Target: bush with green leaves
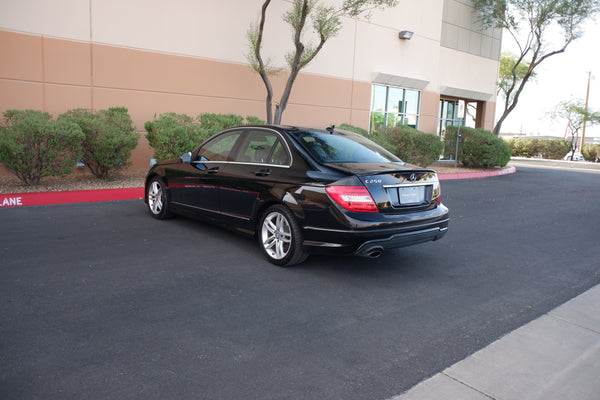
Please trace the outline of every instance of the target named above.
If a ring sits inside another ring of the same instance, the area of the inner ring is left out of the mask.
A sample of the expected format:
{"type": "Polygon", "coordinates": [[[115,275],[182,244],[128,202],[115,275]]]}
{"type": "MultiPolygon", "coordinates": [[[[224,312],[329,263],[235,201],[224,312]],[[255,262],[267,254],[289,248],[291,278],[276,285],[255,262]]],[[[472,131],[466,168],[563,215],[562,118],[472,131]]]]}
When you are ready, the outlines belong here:
{"type": "Polygon", "coordinates": [[[351,125],[347,123],[343,123],[338,126],[334,127],[337,129],[344,130],[356,133],[368,138],[369,134],[367,130],[356,126],[351,125]]]}
{"type": "Polygon", "coordinates": [[[146,137],[150,145],[155,151],[154,157],[161,160],[176,158],[185,152],[190,151],[203,141],[204,133],[198,121],[188,115],[172,113],[162,114],[153,120],[145,122],[145,128],[147,132],[146,137]]]}
{"type": "Polygon", "coordinates": [[[249,125],[265,125],[266,123],[265,121],[260,119],[260,118],[253,116],[246,116],[246,124],[249,125]]]}
{"type": "Polygon", "coordinates": [[[85,136],[82,143],[83,151],[83,159],[87,168],[99,179],[109,179],[111,171],[119,167],[132,165],[129,160],[132,151],[137,145],[139,136],[125,107],[112,107],[105,110],[100,110],[95,112],[85,109],[74,109],[60,115],[57,120],[73,122],[79,125],[85,136]]]}
{"type": "Polygon", "coordinates": [[[507,140],[514,156],[531,158],[534,157],[541,157],[547,159],[560,159],[571,149],[571,145],[570,141],[559,139],[548,139],[526,138],[512,138],[507,140]]]}
{"type": "Polygon", "coordinates": [[[585,160],[588,161],[596,162],[600,162],[600,144],[584,144],[582,150],[582,154],[585,160]]]}
{"type": "MultiPolygon", "coordinates": [[[[465,167],[482,168],[488,168],[497,166],[502,167],[506,165],[510,160],[511,154],[511,149],[507,142],[496,136],[491,131],[464,127],[460,127],[460,134],[458,158],[465,167]]],[[[449,126],[446,128],[445,141],[445,155],[455,156],[456,148],[456,140],[458,128],[454,126],[449,126]]]]}
{"type": "Polygon", "coordinates": [[[543,159],[553,159],[558,160],[563,158],[571,149],[571,142],[567,140],[561,139],[538,139],[540,153],[543,159]]]}
{"type": "Polygon", "coordinates": [[[200,125],[205,134],[207,138],[220,131],[228,128],[243,125],[244,121],[243,117],[233,114],[224,114],[204,113],[199,116],[200,125]]]}
{"type": "Polygon", "coordinates": [[[150,145],[155,151],[154,157],[159,160],[171,159],[180,157],[183,153],[191,151],[214,134],[220,131],[228,128],[242,125],[245,123],[251,125],[264,125],[265,122],[256,117],[251,116],[247,116],[245,120],[242,116],[231,114],[220,114],[204,113],[196,118],[191,117],[185,114],[165,113],[151,121],[145,122],[145,128],[147,132],[146,137],[150,145]]]}
{"type": "Polygon", "coordinates": [[[41,178],[47,176],[64,176],[71,173],[82,153],[81,144],[84,136],[80,127],[76,124],[69,121],[59,120],[53,120],[49,113],[35,110],[9,110],[4,113],[3,127],[0,131],[0,161],[26,185],[34,185],[39,183],[41,178]]]}
{"type": "Polygon", "coordinates": [[[527,157],[525,158],[537,157],[539,153],[538,144],[539,144],[536,139],[528,138],[512,138],[507,140],[507,144],[508,144],[512,151],[512,155],[519,157],[527,157]]]}
{"type": "Polygon", "coordinates": [[[395,146],[390,143],[387,137],[383,134],[377,131],[370,133],[365,129],[358,127],[345,123],[344,123],[336,127],[337,129],[344,130],[360,134],[361,135],[376,143],[385,149],[393,153],[396,151],[395,146]]]}
{"type": "Polygon", "coordinates": [[[376,140],[383,143],[387,142],[389,147],[393,153],[405,161],[422,167],[426,167],[432,164],[439,159],[439,157],[443,150],[443,144],[437,135],[423,132],[406,125],[382,128],[375,136],[376,140]]]}

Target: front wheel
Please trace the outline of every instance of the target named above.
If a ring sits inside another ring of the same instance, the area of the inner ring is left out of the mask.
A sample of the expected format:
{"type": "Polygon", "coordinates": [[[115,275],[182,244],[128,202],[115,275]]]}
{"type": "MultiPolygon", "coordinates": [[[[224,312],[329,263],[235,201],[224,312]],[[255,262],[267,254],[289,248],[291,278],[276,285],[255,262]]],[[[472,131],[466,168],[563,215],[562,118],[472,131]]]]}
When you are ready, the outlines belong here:
{"type": "Polygon", "coordinates": [[[163,219],[171,217],[172,215],[168,208],[168,195],[163,181],[158,177],[153,177],[146,189],[147,191],[146,196],[149,212],[154,218],[163,219]]]}
{"type": "Polygon", "coordinates": [[[289,266],[300,263],[306,259],[308,255],[304,250],[302,246],[302,233],[298,224],[292,213],[287,207],[278,204],[270,207],[266,210],[261,219],[259,235],[259,240],[262,249],[268,260],[272,263],[279,266],[289,266]]]}

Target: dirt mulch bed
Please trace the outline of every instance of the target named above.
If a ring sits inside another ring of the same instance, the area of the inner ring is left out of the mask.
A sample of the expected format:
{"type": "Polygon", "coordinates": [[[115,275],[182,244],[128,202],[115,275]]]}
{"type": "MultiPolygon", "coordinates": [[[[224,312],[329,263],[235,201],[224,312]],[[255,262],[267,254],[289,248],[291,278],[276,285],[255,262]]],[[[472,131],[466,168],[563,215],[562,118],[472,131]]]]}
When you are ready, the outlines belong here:
{"type": "MultiPolygon", "coordinates": [[[[63,178],[55,177],[46,177],[42,178],[40,184],[35,186],[26,186],[13,175],[0,175],[0,193],[23,193],[57,191],[89,190],[104,189],[113,189],[143,187],[145,176],[148,170],[121,170],[114,174],[111,180],[104,180],[96,178],[89,171],[77,171],[63,178]]],[[[455,168],[452,163],[436,163],[429,167],[441,174],[448,173],[459,173],[483,171],[489,171],[461,167],[455,168]]]]}
{"type": "Polygon", "coordinates": [[[63,178],[57,177],[46,177],[42,178],[39,185],[31,186],[25,186],[15,175],[0,175],[0,193],[21,193],[44,192],[84,190],[109,189],[115,189],[141,187],[144,185],[144,180],[147,170],[122,170],[114,174],[110,180],[99,179],[93,176],[90,172],[84,171],[77,171],[63,178]]]}

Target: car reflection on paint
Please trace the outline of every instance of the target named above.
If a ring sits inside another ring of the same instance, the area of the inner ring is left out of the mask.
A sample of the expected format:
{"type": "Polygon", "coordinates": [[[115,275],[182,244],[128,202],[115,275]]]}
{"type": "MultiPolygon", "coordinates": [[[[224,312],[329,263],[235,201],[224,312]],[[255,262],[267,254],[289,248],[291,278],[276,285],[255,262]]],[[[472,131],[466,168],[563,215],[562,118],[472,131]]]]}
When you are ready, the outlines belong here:
{"type": "Polygon", "coordinates": [[[303,262],[309,254],[357,255],[376,258],[386,250],[441,239],[446,232],[448,225],[448,210],[441,202],[441,189],[436,172],[407,165],[395,156],[361,135],[331,128],[313,129],[285,126],[243,126],[225,130],[213,136],[194,150],[176,159],[159,162],[150,168],[146,178],[145,201],[152,216],[159,219],[169,218],[175,214],[193,216],[256,237],[265,256],[273,265],[288,266],[303,262]]]}

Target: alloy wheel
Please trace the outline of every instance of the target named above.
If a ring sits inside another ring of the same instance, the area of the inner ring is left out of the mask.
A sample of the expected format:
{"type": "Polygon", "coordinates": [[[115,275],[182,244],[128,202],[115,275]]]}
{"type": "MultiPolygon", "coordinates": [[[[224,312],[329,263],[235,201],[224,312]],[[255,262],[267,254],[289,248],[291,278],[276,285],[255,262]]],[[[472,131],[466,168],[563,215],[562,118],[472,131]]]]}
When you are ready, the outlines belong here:
{"type": "Polygon", "coordinates": [[[290,224],[286,216],[278,212],[274,211],[267,215],[263,221],[261,234],[263,246],[268,256],[276,260],[280,260],[286,257],[290,250],[292,243],[292,233],[290,224]]]}
{"type": "Polygon", "coordinates": [[[148,205],[151,212],[155,215],[159,215],[163,208],[163,189],[161,183],[156,180],[154,180],[150,185],[148,192],[148,205]]]}

